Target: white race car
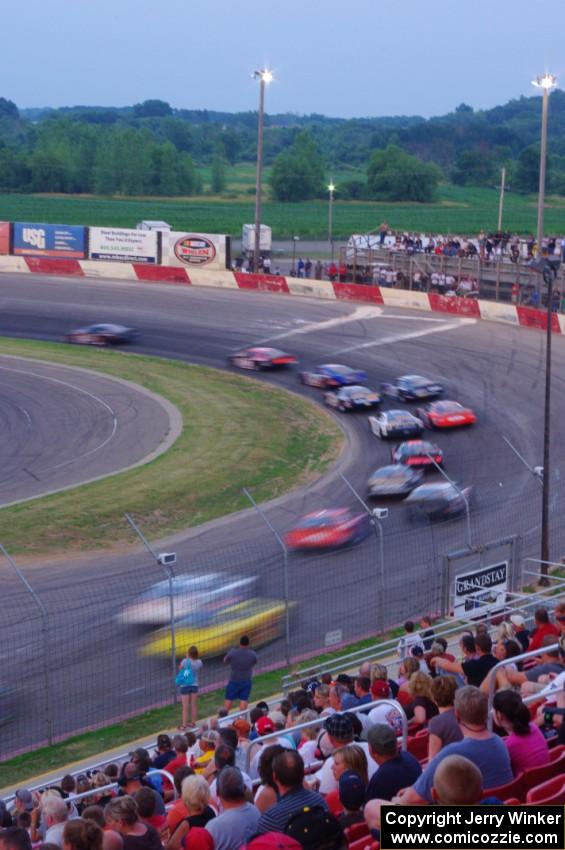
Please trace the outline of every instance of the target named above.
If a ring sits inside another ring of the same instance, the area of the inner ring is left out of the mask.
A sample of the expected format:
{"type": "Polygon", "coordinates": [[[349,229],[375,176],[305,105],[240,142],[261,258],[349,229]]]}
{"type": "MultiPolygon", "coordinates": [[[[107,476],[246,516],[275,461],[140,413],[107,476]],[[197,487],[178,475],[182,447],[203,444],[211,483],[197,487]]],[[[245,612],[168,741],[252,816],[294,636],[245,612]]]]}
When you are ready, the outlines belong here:
{"type": "Polygon", "coordinates": [[[419,419],[407,411],[397,410],[384,411],[377,415],[368,417],[369,427],[373,434],[381,439],[401,437],[419,437],[423,432],[424,426],[420,419],[419,419]]]}

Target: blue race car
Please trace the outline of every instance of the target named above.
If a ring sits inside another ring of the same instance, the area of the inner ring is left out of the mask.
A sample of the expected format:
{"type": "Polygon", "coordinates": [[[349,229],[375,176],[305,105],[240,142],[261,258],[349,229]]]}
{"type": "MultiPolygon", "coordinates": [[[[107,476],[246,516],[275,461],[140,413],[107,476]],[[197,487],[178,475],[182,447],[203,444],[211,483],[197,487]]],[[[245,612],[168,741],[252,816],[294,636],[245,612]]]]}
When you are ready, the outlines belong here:
{"type": "Polygon", "coordinates": [[[314,387],[325,388],[335,388],[350,385],[362,384],[366,382],[368,377],[365,371],[353,369],[347,366],[339,364],[323,364],[312,370],[300,373],[300,379],[303,384],[314,387]]]}
{"type": "Polygon", "coordinates": [[[386,383],[382,385],[381,390],[384,396],[402,401],[418,400],[425,398],[435,398],[442,394],[444,389],[442,385],[439,383],[418,375],[405,375],[398,378],[392,383],[386,383]]]}
{"type": "Polygon", "coordinates": [[[324,393],[324,403],[329,406],[343,412],[360,409],[365,409],[373,407],[379,404],[381,400],[380,395],[374,391],[366,387],[358,385],[351,385],[353,386],[343,387],[336,391],[331,391],[324,393]]]}

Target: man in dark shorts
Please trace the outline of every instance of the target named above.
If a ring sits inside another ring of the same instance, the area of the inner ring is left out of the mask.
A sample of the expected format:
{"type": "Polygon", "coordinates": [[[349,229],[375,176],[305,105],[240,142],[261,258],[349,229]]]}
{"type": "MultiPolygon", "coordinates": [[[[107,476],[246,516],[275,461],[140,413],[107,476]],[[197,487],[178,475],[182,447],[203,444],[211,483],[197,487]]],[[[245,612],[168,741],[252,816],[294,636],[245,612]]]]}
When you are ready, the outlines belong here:
{"type": "Polygon", "coordinates": [[[224,707],[229,711],[234,700],[239,699],[239,711],[245,711],[248,706],[249,697],[251,692],[253,668],[257,662],[257,654],[249,646],[249,639],[246,635],[241,637],[239,647],[230,649],[224,659],[224,664],[230,664],[230,676],[226,687],[224,707]]]}

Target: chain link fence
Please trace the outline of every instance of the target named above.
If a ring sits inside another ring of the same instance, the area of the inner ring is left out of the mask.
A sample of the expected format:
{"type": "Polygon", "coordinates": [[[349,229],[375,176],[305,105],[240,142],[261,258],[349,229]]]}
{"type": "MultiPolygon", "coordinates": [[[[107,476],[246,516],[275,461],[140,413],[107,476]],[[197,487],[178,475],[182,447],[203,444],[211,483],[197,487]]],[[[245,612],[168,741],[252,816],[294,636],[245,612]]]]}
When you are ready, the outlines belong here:
{"type": "MultiPolygon", "coordinates": [[[[520,589],[520,566],[524,559],[540,556],[539,511],[541,488],[532,475],[531,482],[503,498],[494,485],[481,493],[478,510],[471,504],[471,531],[474,553],[468,557],[465,516],[439,523],[417,515],[408,520],[406,507],[395,510],[359,546],[320,553],[284,552],[280,540],[266,524],[248,540],[235,540],[228,546],[204,548],[195,541],[194,553],[172,565],[176,656],[173,660],[170,610],[171,588],[164,568],[144,549],[120,559],[119,564],[104,555],[81,576],[81,564],[70,561],[47,574],[38,566],[29,567],[18,578],[16,565],[4,556],[0,564],[1,633],[0,712],[0,758],[119,720],[174,700],[173,662],[183,657],[190,643],[197,643],[205,661],[200,686],[210,690],[226,683],[222,655],[246,632],[259,652],[261,670],[277,667],[376,634],[423,614],[448,615],[454,575],[474,563],[487,564],[504,556],[511,564],[510,588],[520,589]],[[512,535],[504,533],[511,515],[512,535]],[[504,547],[511,536],[512,552],[504,547]],[[458,562],[454,552],[466,555],[458,562]]],[[[565,556],[565,529],[559,519],[565,505],[565,481],[556,480],[552,486],[552,559],[565,556]]]]}

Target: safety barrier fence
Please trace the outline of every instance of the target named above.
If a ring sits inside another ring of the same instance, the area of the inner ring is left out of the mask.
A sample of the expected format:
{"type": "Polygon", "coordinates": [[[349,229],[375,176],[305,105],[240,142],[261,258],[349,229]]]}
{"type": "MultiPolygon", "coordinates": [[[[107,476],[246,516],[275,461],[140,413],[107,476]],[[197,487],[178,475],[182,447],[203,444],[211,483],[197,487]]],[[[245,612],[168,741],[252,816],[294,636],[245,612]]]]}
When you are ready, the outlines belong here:
{"type": "MultiPolygon", "coordinates": [[[[538,649],[517,655],[510,659],[501,660],[498,664],[494,666],[490,672],[488,699],[488,711],[489,709],[488,722],[489,728],[491,731],[494,724],[493,715],[493,702],[496,691],[496,676],[497,672],[511,665],[515,665],[520,663],[540,656],[540,652],[549,653],[559,651],[559,643],[556,643],[543,647],[543,650],[538,649]]],[[[528,704],[534,703],[540,699],[539,695],[533,694],[523,700],[528,704]]]]}

